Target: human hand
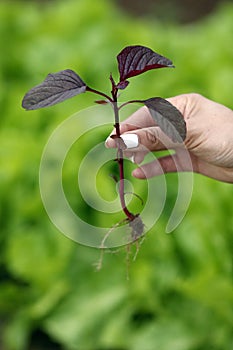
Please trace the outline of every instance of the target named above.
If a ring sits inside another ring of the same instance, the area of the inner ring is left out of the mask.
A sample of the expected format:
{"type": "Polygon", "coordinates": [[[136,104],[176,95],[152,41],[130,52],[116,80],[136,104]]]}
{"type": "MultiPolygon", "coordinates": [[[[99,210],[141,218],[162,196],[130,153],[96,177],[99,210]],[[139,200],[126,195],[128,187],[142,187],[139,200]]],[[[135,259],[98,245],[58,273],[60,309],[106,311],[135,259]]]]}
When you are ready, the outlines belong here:
{"type": "MultiPolygon", "coordinates": [[[[161,157],[157,160],[143,165],[135,169],[132,174],[136,178],[143,179],[148,178],[166,173],[181,171],[190,171],[202,174],[215,179],[226,182],[233,183],[233,111],[226,107],[210,100],[198,94],[186,94],[166,99],[171,103],[181,112],[186,122],[187,132],[186,138],[183,144],[174,143],[167,137],[155,123],[148,110],[147,107],[142,107],[121,123],[120,128],[121,132],[121,136],[128,147],[124,154],[126,157],[133,158],[135,163],[140,164],[143,160],[146,154],[151,151],[171,150],[175,150],[175,154],[161,157]],[[129,136],[135,143],[128,144],[129,136]],[[187,151],[190,157],[187,163],[187,151]]],[[[106,141],[106,147],[116,147],[115,141],[109,137],[106,141]]]]}

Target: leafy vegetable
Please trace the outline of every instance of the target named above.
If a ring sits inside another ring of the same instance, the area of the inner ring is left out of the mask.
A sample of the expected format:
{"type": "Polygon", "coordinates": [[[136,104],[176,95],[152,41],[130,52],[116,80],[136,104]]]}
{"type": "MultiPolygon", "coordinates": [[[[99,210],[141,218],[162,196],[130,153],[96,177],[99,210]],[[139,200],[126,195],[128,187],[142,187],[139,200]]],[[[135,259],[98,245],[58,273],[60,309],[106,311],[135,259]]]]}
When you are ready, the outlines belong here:
{"type": "Polygon", "coordinates": [[[86,92],[86,85],[78,75],[74,71],[67,69],[53,74],[48,74],[45,80],[40,84],[31,89],[25,96],[22,102],[22,107],[28,110],[33,110],[45,107],[54,105],[74,96],[86,92]]]}
{"type": "Polygon", "coordinates": [[[153,118],[157,124],[162,130],[168,136],[172,139],[172,141],[181,143],[185,140],[186,134],[186,124],[182,115],[178,109],[165,99],[158,97],[154,97],[143,101],[150,111],[153,118]]]}
{"type": "Polygon", "coordinates": [[[149,48],[143,46],[138,45],[134,46],[129,46],[123,49],[117,56],[119,73],[120,73],[120,82],[124,81],[128,78],[144,73],[146,71],[153,69],[167,67],[174,67],[170,60],[153,51],[149,48]]]}

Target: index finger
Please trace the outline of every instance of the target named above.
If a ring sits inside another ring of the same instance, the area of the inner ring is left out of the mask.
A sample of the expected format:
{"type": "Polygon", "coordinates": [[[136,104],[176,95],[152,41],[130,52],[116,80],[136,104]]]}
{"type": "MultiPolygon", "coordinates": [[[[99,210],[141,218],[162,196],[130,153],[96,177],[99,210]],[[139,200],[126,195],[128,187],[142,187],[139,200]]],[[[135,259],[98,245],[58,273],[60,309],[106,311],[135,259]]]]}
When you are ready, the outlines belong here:
{"type": "Polygon", "coordinates": [[[120,129],[121,133],[124,133],[128,131],[132,131],[136,129],[139,129],[149,127],[157,125],[156,124],[149,111],[147,107],[145,106],[142,107],[132,114],[126,119],[120,123],[120,129]]]}

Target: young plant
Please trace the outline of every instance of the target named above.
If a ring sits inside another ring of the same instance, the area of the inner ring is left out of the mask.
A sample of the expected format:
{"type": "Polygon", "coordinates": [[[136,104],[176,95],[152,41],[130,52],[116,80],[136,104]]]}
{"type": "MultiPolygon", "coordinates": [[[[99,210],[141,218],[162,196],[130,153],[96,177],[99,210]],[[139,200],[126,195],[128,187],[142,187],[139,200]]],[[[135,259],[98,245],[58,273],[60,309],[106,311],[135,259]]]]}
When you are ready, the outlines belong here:
{"type": "Polygon", "coordinates": [[[135,241],[142,236],[144,229],[144,225],[139,214],[135,214],[129,211],[125,203],[124,176],[124,163],[123,152],[126,147],[122,138],[121,139],[119,112],[121,108],[128,104],[136,102],[144,104],[149,110],[152,117],[165,134],[175,142],[183,142],[186,136],[186,125],[183,117],[179,111],[170,103],[165,99],[158,97],[154,97],[144,100],[135,100],[129,101],[119,106],[118,101],[118,92],[125,89],[129,83],[128,79],[153,69],[167,67],[174,67],[170,60],[156,53],[147,47],[138,45],[125,47],[117,56],[119,74],[120,74],[119,80],[117,84],[110,73],[111,90],[111,94],[108,95],[89,86],[73,71],[68,69],[53,74],[49,74],[43,82],[30,90],[23,98],[22,105],[26,110],[33,110],[54,105],[74,96],[86,92],[90,92],[101,96],[104,100],[95,101],[98,103],[110,103],[113,109],[115,121],[114,120],[115,134],[111,136],[115,140],[117,148],[117,153],[116,160],[118,164],[119,172],[119,194],[121,206],[131,229],[132,240],[135,241]]]}

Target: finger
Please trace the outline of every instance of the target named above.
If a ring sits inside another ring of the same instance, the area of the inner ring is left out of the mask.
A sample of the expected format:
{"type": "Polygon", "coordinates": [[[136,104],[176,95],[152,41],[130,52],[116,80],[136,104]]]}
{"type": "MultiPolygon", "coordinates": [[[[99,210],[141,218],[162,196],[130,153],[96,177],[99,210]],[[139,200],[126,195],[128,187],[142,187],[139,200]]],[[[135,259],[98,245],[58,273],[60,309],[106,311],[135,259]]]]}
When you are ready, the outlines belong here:
{"type": "Polygon", "coordinates": [[[138,145],[135,149],[131,148],[131,151],[143,152],[148,151],[157,151],[169,149],[174,149],[181,148],[184,146],[183,145],[179,143],[175,143],[159,128],[161,127],[154,126],[152,127],[148,127],[130,132],[122,134],[121,136],[125,144],[125,139],[126,141],[126,147],[127,145],[127,138],[131,135],[135,134],[138,138],[138,145]]]}
{"type": "MultiPolygon", "coordinates": [[[[183,145],[174,143],[169,137],[165,135],[159,127],[155,126],[153,127],[148,127],[121,134],[121,138],[124,142],[126,149],[136,152],[155,151],[169,149],[174,149],[183,145]]],[[[110,137],[106,141],[106,148],[112,148],[116,147],[116,141],[110,137]]]]}
{"type": "MultiPolygon", "coordinates": [[[[143,106],[131,115],[120,124],[120,132],[125,133],[139,129],[149,127],[155,126],[156,125],[155,121],[152,117],[147,107],[143,106]]],[[[174,105],[181,112],[185,119],[187,119],[189,112],[195,104],[195,100],[200,97],[198,94],[185,94],[172,97],[167,99],[170,103],[174,105]]],[[[106,147],[114,147],[114,142],[108,140],[110,145],[106,147]]],[[[110,135],[115,134],[115,130],[114,128],[110,135]]]]}
{"type": "Polygon", "coordinates": [[[233,168],[225,168],[214,165],[198,159],[196,156],[190,154],[190,162],[187,156],[185,161],[180,158],[176,153],[175,155],[162,157],[150,163],[148,163],[139,168],[135,169],[132,174],[135,178],[142,179],[150,178],[156,176],[168,173],[179,172],[192,172],[196,173],[221,181],[229,183],[233,183],[233,168]]]}
{"type": "Polygon", "coordinates": [[[165,174],[166,173],[173,172],[177,172],[177,168],[176,167],[173,159],[172,156],[166,156],[149,163],[146,164],[136,169],[132,172],[132,174],[135,178],[142,179],[146,179],[165,174]]]}
{"type": "Polygon", "coordinates": [[[147,152],[131,152],[127,151],[125,152],[124,153],[124,157],[129,159],[132,162],[136,164],[140,164],[144,159],[147,153],[149,152],[145,151],[147,152]]]}
{"type": "MultiPolygon", "coordinates": [[[[155,126],[155,122],[151,116],[147,107],[143,106],[135,112],[129,117],[120,124],[120,130],[121,134],[131,131],[146,127],[155,126]]],[[[110,136],[116,133],[115,127],[108,138],[107,137],[106,143],[106,147],[116,147],[115,144],[114,140],[112,140],[110,136]]]]}
{"type": "MultiPolygon", "coordinates": [[[[163,132],[159,127],[155,126],[136,130],[122,134],[121,137],[127,150],[130,150],[130,152],[142,152],[147,153],[151,151],[157,151],[169,149],[175,149],[182,148],[185,146],[179,143],[175,143],[166,135],[163,132]]],[[[116,147],[116,141],[110,138],[106,140],[106,148],[116,147]]]]}
{"type": "Polygon", "coordinates": [[[144,106],[140,108],[121,123],[120,126],[121,133],[125,133],[132,130],[144,128],[146,127],[155,126],[156,124],[149,111],[147,107],[145,106],[144,106]]]}
{"type": "Polygon", "coordinates": [[[197,169],[195,163],[192,158],[188,151],[183,150],[178,152],[175,154],[162,157],[144,165],[141,167],[134,170],[132,174],[135,177],[141,179],[149,178],[160,175],[168,173],[177,172],[193,172],[197,169]]]}

